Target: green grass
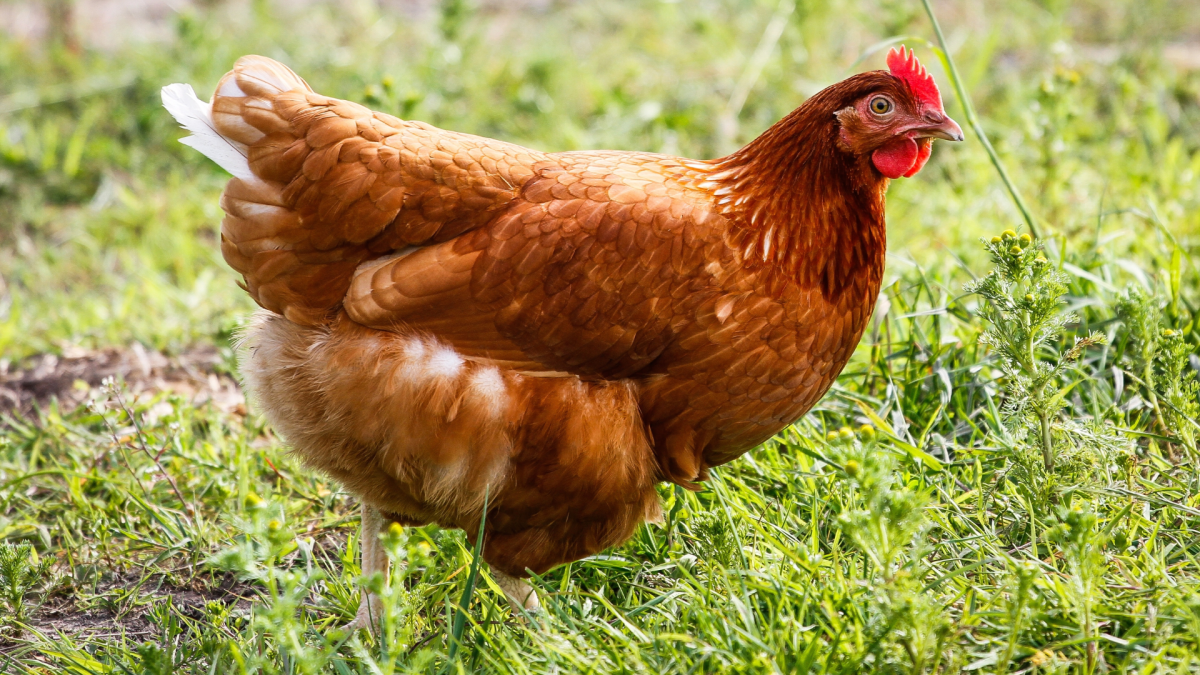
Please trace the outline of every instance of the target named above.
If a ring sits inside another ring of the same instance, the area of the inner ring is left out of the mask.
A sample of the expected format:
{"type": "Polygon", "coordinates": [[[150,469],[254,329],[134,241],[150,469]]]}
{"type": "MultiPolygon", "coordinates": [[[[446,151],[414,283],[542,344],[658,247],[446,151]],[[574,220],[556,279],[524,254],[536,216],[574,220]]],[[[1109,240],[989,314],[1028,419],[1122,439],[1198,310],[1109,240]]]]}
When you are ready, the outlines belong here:
{"type": "MultiPolygon", "coordinates": [[[[889,194],[889,271],[874,321],[832,392],[794,428],[715,473],[701,493],[661,488],[669,521],[640,529],[628,544],[536,579],[548,615],[537,626],[515,622],[484,566],[471,589],[474,541],[431,526],[388,535],[392,556],[409,561],[387,589],[385,637],[343,636],[332,629],[352,617],[357,603],[356,508],[336,484],[299,466],[254,412],[244,416],[168,394],[134,403],[118,384],[89,391],[90,405],[7,420],[0,445],[0,670],[49,673],[734,672],[1200,672],[1200,473],[1196,472],[1200,201],[1200,73],[1170,64],[1161,47],[1200,35],[1200,19],[1186,0],[1147,2],[938,3],[937,9],[964,88],[1043,236],[1022,241],[1022,218],[980,143],[940,144],[920,177],[895,182],[889,194]]],[[[204,343],[226,350],[234,327],[253,308],[216,250],[220,170],[174,140],[183,135],[157,103],[160,85],[185,80],[204,93],[243,52],[286,60],[320,91],[442,126],[554,150],[609,147],[712,157],[750,139],[819,88],[883,60],[871,47],[897,35],[937,41],[920,2],[690,2],[552,4],[548,10],[486,8],[451,0],[427,15],[392,14],[365,3],[286,10],[266,2],[216,4],[174,16],[172,40],[107,54],[0,39],[0,354],[13,369],[27,356],[140,344],[171,353],[204,343]],[[747,66],[761,44],[767,55],[761,69],[747,66]]],[[[932,52],[923,49],[953,117],[963,112],[932,52]]]]}

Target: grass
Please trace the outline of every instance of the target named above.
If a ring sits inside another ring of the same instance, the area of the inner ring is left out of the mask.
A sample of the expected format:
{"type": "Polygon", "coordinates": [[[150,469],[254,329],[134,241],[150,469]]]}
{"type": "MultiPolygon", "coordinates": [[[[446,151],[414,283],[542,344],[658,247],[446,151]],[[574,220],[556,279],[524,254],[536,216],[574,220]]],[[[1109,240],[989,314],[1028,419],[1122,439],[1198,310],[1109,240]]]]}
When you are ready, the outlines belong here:
{"type": "MultiPolygon", "coordinates": [[[[1200,23],[1185,1],[1122,3],[937,4],[959,82],[1041,236],[1033,238],[982,144],[940,145],[920,177],[895,182],[889,195],[889,269],[884,294],[856,355],[819,407],[775,439],[715,473],[701,493],[661,488],[668,522],[639,529],[630,543],[536,579],[548,615],[532,624],[517,622],[463,534],[430,527],[390,532],[385,544],[400,566],[391,582],[358,579],[354,506],[333,482],[300,467],[252,409],[245,415],[169,393],[134,400],[119,381],[87,391],[88,404],[69,410],[47,402],[34,416],[8,418],[0,443],[0,670],[49,673],[748,672],[1200,672],[1200,474],[1196,473],[1200,196],[1200,75],[1167,62],[1162,45],[1195,39],[1200,23]],[[385,596],[385,633],[379,641],[332,630],[353,616],[361,582],[385,596]]],[[[365,3],[289,9],[267,3],[213,3],[175,15],[170,41],[108,53],[0,40],[0,352],[10,370],[32,355],[140,345],[173,353],[207,342],[229,353],[229,336],[252,307],[216,251],[221,176],[215,166],[173,141],[182,134],[157,104],[158,86],[184,80],[204,92],[242,52],[286,59],[320,91],[451,128],[557,150],[607,146],[713,157],[752,137],[820,87],[882,60],[873,47],[896,35],[938,40],[920,2],[556,3],[546,10],[485,8],[452,0],[425,14],[392,14],[365,3]]],[[[954,117],[963,113],[932,53],[925,51],[954,117]]]]}

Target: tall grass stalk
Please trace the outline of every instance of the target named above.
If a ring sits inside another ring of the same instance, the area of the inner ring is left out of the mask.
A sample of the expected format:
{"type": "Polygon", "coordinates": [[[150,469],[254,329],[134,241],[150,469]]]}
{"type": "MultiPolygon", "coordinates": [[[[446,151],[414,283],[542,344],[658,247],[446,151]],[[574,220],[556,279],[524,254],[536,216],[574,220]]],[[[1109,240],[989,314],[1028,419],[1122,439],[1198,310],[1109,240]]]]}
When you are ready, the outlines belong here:
{"type": "Polygon", "coordinates": [[[933,10],[929,0],[921,0],[931,23],[939,45],[938,56],[945,66],[968,123],[983,146],[992,164],[1005,186],[1012,200],[1033,236],[1040,238],[1042,234],[1032,213],[991,143],[978,118],[973,105],[960,76],[955,62],[949,50],[939,22],[933,10]]]}

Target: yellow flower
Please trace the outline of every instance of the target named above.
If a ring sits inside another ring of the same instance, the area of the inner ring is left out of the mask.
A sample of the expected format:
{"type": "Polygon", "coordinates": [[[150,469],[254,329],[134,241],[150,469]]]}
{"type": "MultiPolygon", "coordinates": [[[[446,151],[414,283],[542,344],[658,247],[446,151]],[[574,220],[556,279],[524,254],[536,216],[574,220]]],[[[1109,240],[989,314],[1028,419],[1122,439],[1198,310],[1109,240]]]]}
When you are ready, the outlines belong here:
{"type": "Polygon", "coordinates": [[[1038,650],[1029,659],[1031,665],[1035,667],[1040,667],[1044,665],[1048,662],[1054,659],[1054,655],[1052,651],[1048,650],[1038,650]]]}

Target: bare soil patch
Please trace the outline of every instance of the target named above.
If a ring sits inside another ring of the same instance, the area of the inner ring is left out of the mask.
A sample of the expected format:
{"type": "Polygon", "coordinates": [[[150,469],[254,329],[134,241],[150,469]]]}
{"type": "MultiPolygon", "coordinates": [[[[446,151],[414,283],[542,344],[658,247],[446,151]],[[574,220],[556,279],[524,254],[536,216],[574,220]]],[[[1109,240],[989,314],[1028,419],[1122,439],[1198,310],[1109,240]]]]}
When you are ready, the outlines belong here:
{"type": "Polygon", "coordinates": [[[27,359],[14,369],[8,361],[0,361],[0,413],[28,417],[51,401],[57,401],[62,410],[72,409],[87,400],[90,390],[101,385],[109,376],[123,381],[130,395],[136,399],[168,392],[183,397],[195,405],[211,403],[226,412],[245,414],[245,399],[236,381],[220,369],[222,359],[216,348],[208,345],[196,347],[177,355],[168,356],[135,343],[125,350],[113,348],[64,356],[44,354],[27,359]]]}
{"type": "Polygon", "coordinates": [[[217,587],[207,588],[199,581],[189,586],[180,587],[170,585],[162,575],[144,581],[136,575],[129,575],[107,584],[106,592],[122,588],[137,589],[137,600],[132,606],[123,608],[95,606],[82,610],[70,596],[52,600],[40,608],[30,622],[33,628],[47,636],[63,634],[76,638],[95,639],[125,637],[136,640],[158,635],[158,629],[150,619],[151,609],[168,600],[176,612],[191,618],[202,618],[206,604],[215,601],[248,613],[254,596],[252,589],[230,577],[224,578],[217,587]]]}

